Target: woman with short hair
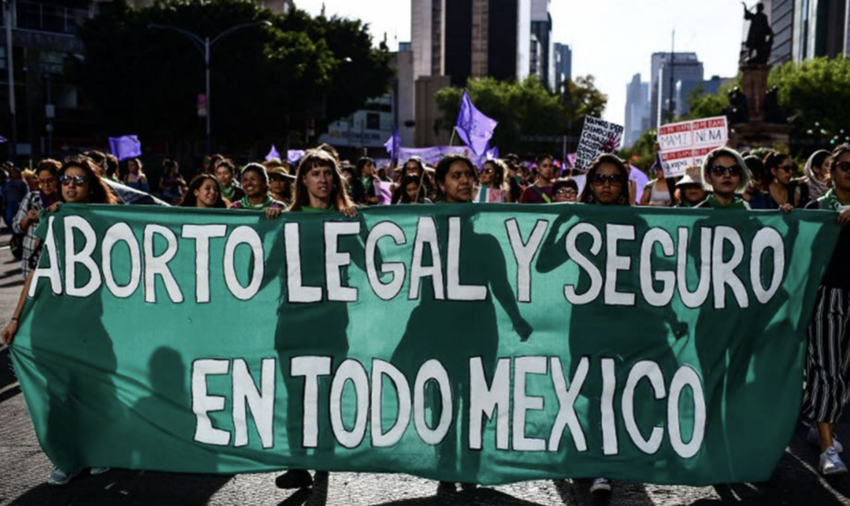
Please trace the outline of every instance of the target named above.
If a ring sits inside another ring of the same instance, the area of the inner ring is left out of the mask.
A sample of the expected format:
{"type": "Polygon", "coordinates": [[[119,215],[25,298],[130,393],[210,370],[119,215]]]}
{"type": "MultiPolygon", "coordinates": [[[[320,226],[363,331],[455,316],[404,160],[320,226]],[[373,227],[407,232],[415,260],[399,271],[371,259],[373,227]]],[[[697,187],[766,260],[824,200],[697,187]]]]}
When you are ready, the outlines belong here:
{"type": "Polygon", "coordinates": [[[552,190],[554,203],[576,203],[578,198],[579,190],[578,183],[573,179],[568,177],[558,179],[553,183],[552,190]]]}
{"type": "Polygon", "coordinates": [[[39,213],[59,201],[60,195],[58,181],[58,173],[62,166],[59,161],[52,159],[45,159],[40,161],[35,171],[39,187],[38,191],[29,193],[22,202],[13,220],[12,227],[15,234],[23,234],[22,275],[26,278],[30,271],[29,260],[35,249],[38,241],[34,233],[39,222],[39,213]]]}
{"type": "Polygon", "coordinates": [[[229,209],[246,210],[255,210],[264,211],[268,209],[273,209],[278,214],[285,209],[284,203],[274,199],[269,195],[268,186],[268,177],[265,167],[257,163],[250,163],[243,168],[241,180],[244,196],[230,205],[229,209]]]}
{"type": "Polygon", "coordinates": [[[698,208],[727,209],[737,209],[750,210],[750,205],[743,199],[737,195],[748,188],[751,178],[750,171],[739,153],[731,148],[722,147],[712,151],[704,158],[702,168],[703,185],[707,192],[712,192],[703,202],[693,207],[698,208]]]}

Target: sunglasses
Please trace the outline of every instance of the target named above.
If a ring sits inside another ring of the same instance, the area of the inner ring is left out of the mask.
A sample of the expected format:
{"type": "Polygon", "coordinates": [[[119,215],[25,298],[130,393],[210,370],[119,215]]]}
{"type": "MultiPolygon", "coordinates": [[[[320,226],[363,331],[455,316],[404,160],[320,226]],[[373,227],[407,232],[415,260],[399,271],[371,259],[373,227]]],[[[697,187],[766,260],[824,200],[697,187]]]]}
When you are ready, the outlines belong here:
{"type": "Polygon", "coordinates": [[[791,173],[793,170],[793,166],[787,165],[781,165],[777,167],[779,168],[778,169],[783,171],[787,173],[791,173]]]}
{"type": "Polygon", "coordinates": [[[591,180],[592,184],[599,186],[603,186],[607,182],[611,185],[621,185],[625,180],[624,176],[617,174],[607,174],[609,175],[595,173],[591,180]]]}
{"type": "Polygon", "coordinates": [[[845,172],[850,171],[850,162],[844,161],[840,162],[836,162],[833,166],[839,170],[843,172],[845,172]]]}
{"type": "Polygon", "coordinates": [[[729,167],[725,167],[721,165],[716,165],[711,168],[711,173],[715,176],[719,176],[728,175],[732,177],[740,176],[742,173],[741,167],[737,165],[729,167]]]}
{"type": "Polygon", "coordinates": [[[494,173],[494,170],[491,168],[487,168],[480,170],[480,173],[483,174],[489,174],[494,173]]]}
{"type": "Polygon", "coordinates": [[[73,180],[76,186],[82,186],[89,179],[85,176],[70,176],[62,174],[58,179],[60,183],[64,186],[68,186],[73,180]]]}
{"type": "Polygon", "coordinates": [[[561,188],[556,191],[554,195],[561,196],[577,195],[577,191],[571,188],[561,188]]]}

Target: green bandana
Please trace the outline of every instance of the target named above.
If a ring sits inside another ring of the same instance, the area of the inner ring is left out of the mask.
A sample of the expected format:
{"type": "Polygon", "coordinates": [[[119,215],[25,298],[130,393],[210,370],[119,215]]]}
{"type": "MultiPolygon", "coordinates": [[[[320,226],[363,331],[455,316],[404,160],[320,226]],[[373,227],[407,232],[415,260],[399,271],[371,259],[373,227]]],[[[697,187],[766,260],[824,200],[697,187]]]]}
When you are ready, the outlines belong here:
{"type": "Polygon", "coordinates": [[[747,205],[744,200],[736,196],[731,204],[725,205],[716,200],[715,196],[712,193],[707,199],[707,205],[713,209],[726,209],[745,210],[749,209],[747,205]]]}
{"type": "Polygon", "coordinates": [[[263,210],[270,206],[274,201],[271,197],[267,195],[265,199],[261,204],[255,205],[251,204],[246,196],[240,199],[240,204],[242,209],[255,210],[263,210]]]}
{"type": "Polygon", "coordinates": [[[830,189],[825,195],[818,200],[818,202],[820,209],[828,209],[840,212],[848,208],[848,205],[842,204],[835,195],[834,189],[830,189]]]}

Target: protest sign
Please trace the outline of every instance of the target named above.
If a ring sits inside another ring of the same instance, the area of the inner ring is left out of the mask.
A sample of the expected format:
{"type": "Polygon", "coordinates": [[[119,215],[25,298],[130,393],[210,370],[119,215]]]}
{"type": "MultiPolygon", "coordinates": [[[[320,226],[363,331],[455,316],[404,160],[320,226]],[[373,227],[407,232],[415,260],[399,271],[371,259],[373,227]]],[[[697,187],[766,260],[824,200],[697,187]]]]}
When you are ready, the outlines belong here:
{"type": "Polygon", "coordinates": [[[807,325],[818,285],[839,233],[833,212],[757,213],[602,206],[478,205],[372,207],[350,220],[339,214],[286,213],[275,221],[253,212],[67,205],[42,219],[38,232],[45,245],[10,352],[40,444],[53,463],[66,470],[97,466],[188,472],[246,473],[284,468],[406,473],[445,481],[490,484],[536,479],[601,476],[640,482],[698,484],[765,481],[784,452],[799,415],[807,325]]]}
{"type": "Polygon", "coordinates": [[[677,177],[683,175],[688,166],[700,166],[704,156],[714,149],[725,146],[728,140],[728,129],[726,116],[709,118],[664,125],[660,127],[657,136],[660,152],[660,158],[666,178],[677,177]]]}
{"type": "Polygon", "coordinates": [[[575,167],[581,170],[586,170],[592,161],[600,154],[604,152],[615,153],[621,146],[624,127],[616,124],[612,123],[590,116],[586,116],[575,159],[575,167]]]}
{"type": "Polygon", "coordinates": [[[476,167],[480,167],[488,160],[498,157],[498,148],[495,147],[489,150],[482,155],[476,155],[468,146],[435,146],[437,147],[417,148],[407,148],[403,147],[399,148],[399,163],[403,165],[408,160],[413,156],[418,156],[426,165],[436,166],[441,159],[448,155],[459,155],[464,156],[470,159],[476,167]]]}

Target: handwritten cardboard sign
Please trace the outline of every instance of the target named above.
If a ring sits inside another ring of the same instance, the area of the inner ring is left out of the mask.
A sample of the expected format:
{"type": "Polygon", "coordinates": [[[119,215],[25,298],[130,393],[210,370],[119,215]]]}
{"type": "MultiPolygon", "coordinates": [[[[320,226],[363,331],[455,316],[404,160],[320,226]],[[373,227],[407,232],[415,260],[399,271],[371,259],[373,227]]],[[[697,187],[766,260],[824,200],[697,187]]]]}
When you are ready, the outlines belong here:
{"type": "Polygon", "coordinates": [[[675,177],[683,175],[687,167],[701,164],[704,157],[712,150],[725,145],[728,141],[728,127],[726,117],[715,117],[665,125],[659,128],[657,137],[660,148],[660,156],[665,175],[665,177],[675,177]]]}
{"type": "Polygon", "coordinates": [[[591,116],[586,116],[585,121],[576,155],[575,167],[581,170],[586,170],[592,161],[600,154],[607,152],[612,153],[617,151],[621,147],[624,128],[623,126],[608,122],[591,116]]]}

